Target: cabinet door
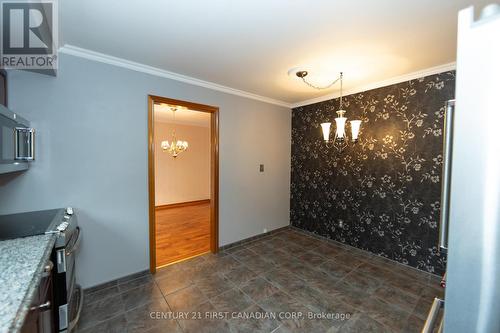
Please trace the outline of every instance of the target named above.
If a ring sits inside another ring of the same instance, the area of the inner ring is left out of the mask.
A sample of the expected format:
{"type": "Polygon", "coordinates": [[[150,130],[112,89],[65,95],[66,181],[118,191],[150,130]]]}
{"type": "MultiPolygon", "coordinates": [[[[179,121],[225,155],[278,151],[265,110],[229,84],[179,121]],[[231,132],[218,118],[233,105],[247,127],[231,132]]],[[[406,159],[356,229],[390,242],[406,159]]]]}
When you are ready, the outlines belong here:
{"type": "Polygon", "coordinates": [[[26,318],[23,326],[21,330],[22,333],[37,332],[39,332],[38,327],[38,315],[39,315],[38,311],[29,311],[26,318]]]}
{"type": "Polygon", "coordinates": [[[53,265],[50,261],[47,265],[37,291],[35,292],[35,296],[32,302],[31,307],[28,313],[21,331],[23,333],[32,333],[37,332],[50,333],[54,332],[53,315],[52,278],[52,269],[53,265]]]}

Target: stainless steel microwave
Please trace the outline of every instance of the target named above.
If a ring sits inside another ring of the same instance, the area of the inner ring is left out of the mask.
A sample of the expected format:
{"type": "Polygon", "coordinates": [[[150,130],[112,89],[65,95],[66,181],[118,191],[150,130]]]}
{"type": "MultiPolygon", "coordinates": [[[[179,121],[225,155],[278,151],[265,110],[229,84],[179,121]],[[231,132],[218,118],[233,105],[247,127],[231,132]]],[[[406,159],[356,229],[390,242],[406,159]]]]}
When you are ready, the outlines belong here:
{"type": "Polygon", "coordinates": [[[29,163],[30,161],[34,160],[35,140],[35,133],[34,129],[30,127],[30,123],[22,117],[14,113],[1,104],[0,106],[0,173],[6,173],[20,171],[28,169],[29,163]]]}

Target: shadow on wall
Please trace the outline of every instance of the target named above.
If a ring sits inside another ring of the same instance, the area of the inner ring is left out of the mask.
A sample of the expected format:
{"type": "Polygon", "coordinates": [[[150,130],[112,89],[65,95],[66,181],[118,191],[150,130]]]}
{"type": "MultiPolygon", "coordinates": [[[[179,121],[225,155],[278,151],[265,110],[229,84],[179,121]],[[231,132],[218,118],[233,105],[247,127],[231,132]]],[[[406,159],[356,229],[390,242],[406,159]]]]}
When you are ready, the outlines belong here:
{"type": "Polygon", "coordinates": [[[429,272],[441,274],[445,271],[446,258],[438,253],[438,224],[440,205],[444,103],[454,97],[455,72],[451,71],[344,97],[344,104],[347,118],[363,120],[359,141],[356,145],[351,145],[341,153],[325,147],[321,134],[320,123],[333,120],[339,103],[336,99],[293,109],[292,118],[291,225],[345,243],[429,272]]]}

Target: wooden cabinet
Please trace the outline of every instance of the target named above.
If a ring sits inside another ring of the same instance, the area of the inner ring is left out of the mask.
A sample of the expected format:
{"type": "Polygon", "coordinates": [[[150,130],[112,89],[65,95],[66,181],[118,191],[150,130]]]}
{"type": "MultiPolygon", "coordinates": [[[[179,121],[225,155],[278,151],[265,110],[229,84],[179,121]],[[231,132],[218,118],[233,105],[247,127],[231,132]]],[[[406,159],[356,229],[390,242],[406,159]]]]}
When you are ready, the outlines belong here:
{"type": "Polygon", "coordinates": [[[52,273],[53,265],[50,260],[45,267],[43,275],[33,300],[21,331],[23,333],[50,333],[54,332],[53,315],[53,291],[52,293],[53,284],[52,273]]]}

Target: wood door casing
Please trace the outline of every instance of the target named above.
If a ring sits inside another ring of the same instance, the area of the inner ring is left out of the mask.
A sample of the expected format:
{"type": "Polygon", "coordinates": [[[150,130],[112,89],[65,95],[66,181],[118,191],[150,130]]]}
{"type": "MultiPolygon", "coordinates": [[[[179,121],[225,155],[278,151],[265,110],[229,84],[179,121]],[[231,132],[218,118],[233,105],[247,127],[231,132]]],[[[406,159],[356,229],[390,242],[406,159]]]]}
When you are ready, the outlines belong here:
{"type": "Polygon", "coordinates": [[[153,95],[148,95],[148,183],[149,205],[149,227],[150,269],[151,273],[156,273],[156,234],[155,211],[155,183],[154,154],[154,103],[161,103],[182,106],[194,111],[207,112],[211,114],[211,171],[210,169],[211,185],[210,216],[210,251],[215,254],[218,250],[218,221],[219,213],[218,209],[219,197],[219,108],[217,107],[185,101],[172,99],[153,95]]]}

